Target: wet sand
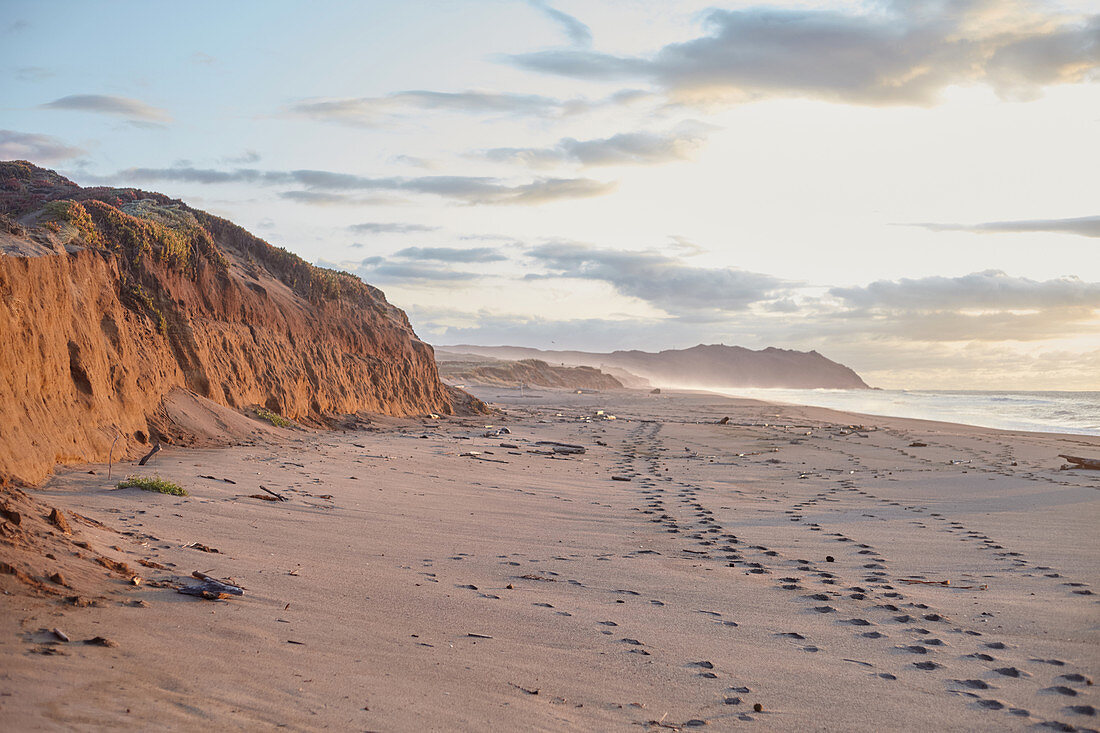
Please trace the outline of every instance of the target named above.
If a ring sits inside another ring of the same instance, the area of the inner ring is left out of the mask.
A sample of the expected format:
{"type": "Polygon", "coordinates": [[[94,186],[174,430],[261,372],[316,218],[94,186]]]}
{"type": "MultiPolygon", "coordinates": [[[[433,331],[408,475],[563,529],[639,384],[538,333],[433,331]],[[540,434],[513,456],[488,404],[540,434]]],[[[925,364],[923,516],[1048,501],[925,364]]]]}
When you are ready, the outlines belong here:
{"type": "Polygon", "coordinates": [[[1100,472],[1060,471],[1059,453],[1100,457],[1099,437],[1010,432],[760,403],[701,394],[518,392],[484,389],[474,393],[507,411],[503,419],[381,420],[373,432],[289,433],[285,441],[213,450],[164,449],[148,467],[114,470],[170,477],[192,493],[184,498],[113,488],[100,466],[67,468],[31,495],[104,524],[75,526],[80,539],[139,571],[143,584],[104,578],[83,609],[19,592],[9,576],[0,599],[0,723],[9,730],[259,728],[362,730],[730,729],[748,725],[780,730],[1023,730],[1039,725],[1100,728],[1093,679],[1100,665],[1100,541],[1100,472]],[[237,581],[246,594],[227,601],[205,601],[175,592],[195,570],[237,581]],[[582,444],[584,455],[546,455],[537,440],[582,444]],[[255,500],[261,484],[290,501],[255,500]],[[99,635],[116,646],[80,644],[99,635]]]}

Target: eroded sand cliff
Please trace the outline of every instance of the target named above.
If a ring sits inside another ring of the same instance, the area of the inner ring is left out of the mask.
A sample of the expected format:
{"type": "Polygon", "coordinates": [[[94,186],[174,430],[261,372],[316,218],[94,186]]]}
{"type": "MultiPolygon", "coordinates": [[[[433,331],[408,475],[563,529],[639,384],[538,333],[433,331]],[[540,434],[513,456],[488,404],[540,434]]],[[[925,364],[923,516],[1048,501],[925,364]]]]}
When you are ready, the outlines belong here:
{"type": "Polygon", "coordinates": [[[255,404],[299,421],[319,423],[334,415],[365,411],[401,415],[453,412],[455,403],[470,399],[440,383],[431,347],[418,339],[403,312],[387,302],[382,292],[347,274],[319,269],[228,222],[161,195],[129,189],[82,188],[54,173],[23,162],[0,164],[0,482],[37,483],[58,463],[100,460],[143,452],[156,437],[172,437],[174,426],[164,398],[181,389],[220,405],[243,410],[255,404]]]}

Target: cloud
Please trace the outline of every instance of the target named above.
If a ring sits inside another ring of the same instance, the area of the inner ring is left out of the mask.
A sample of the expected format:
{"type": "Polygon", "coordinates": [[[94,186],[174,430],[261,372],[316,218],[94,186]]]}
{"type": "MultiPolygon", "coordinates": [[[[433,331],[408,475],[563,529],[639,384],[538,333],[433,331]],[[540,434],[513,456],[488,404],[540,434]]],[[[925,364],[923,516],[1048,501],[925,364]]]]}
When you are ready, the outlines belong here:
{"type": "Polygon", "coordinates": [[[26,159],[35,162],[52,162],[69,159],[85,154],[85,150],[78,147],[67,145],[57,138],[48,135],[31,133],[23,133],[10,130],[0,130],[0,160],[26,159]]]}
{"type": "Polygon", "coordinates": [[[703,145],[712,126],[697,123],[683,125],[676,131],[661,133],[638,132],[617,134],[607,138],[584,140],[563,137],[556,145],[546,148],[497,148],[484,151],[483,156],[493,161],[516,163],[532,167],[541,167],[576,163],[586,166],[623,165],[647,165],[687,159],[703,145]]]}
{"type": "Polygon", "coordinates": [[[355,203],[352,198],[341,194],[337,194],[322,192],[300,191],[288,191],[277,194],[282,198],[303,204],[323,206],[328,205],[351,204],[355,203]]]}
{"type": "Polygon", "coordinates": [[[971,225],[923,223],[911,225],[922,227],[934,231],[961,231],[977,233],[1002,233],[1043,232],[1066,233],[1090,237],[1100,237],[1100,215],[1074,218],[1058,219],[1043,219],[987,222],[971,225]]]}
{"type": "Polygon", "coordinates": [[[437,92],[421,90],[399,91],[382,97],[335,98],[302,101],[287,108],[287,113],[324,122],[332,122],[356,126],[375,127],[387,125],[402,115],[418,110],[441,111],[477,114],[516,114],[540,116],[560,116],[563,112],[563,103],[555,99],[538,95],[474,91],[454,92],[437,92]]]}
{"type": "Polygon", "coordinates": [[[390,161],[394,163],[416,167],[430,169],[436,167],[432,161],[421,157],[401,154],[391,157],[390,161]]]}
{"type": "Polygon", "coordinates": [[[477,273],[453,270],[445,266],[428,262],[393,262],[381,257],[373,256],[357,262],[330,263],[323,260],[317,261],[319,266],[341,269],[353,273],[367,282],[413,284],[435,282],[453,283],[470,282],[480,279],[482,275],[477,273]]]}
{"type": "Polygon", "coordinates": [[[592,100],[580,97],[564,100],[540,95],[470,90],[459,92],[443,92],[423,90],[398,91],[381,97],[351,97],[308,99],[286,107],[284,111],[290,115],[325,122],[361,127],[384,127],[393,125],[419,112],[428,111],[483,115],[528,116],[543,118],[558,118],[582,113],[601,107],[630,105],[651,97],[652,93],[635,89],[624,89],[602,99],[592,100]]]}
{"type": "Polygon", "coordinates": [[[315,191],[292,190],[278,193],[278,197],[297,203],[316,206],[354,206],[377,205],[389,206],[407,203],[404,199],[387,196],[360,196],[338,193],[315,191]]]}
{"type": "Polygon", "coordinates": [[[419,260],[430,260],[442,262],[471,263],[483,263],[503,261],[508,259],[494,248],[484,247],[467,249],[446,247],[409,247],[395,253],[396,257],[419,260]]]}
{"type": "Polygon", "coordinates": [[[250,164],[258,162],[261,158],[260,154],[254,150],[248,149],[239,155],[220,158],[220,162],[228,164],[241,165],[250,164]]]}
{"type": "Polygon", "coordinates": [[[1041,5],[1025,1],[975,0],[920,2],[898,0],[876,4],[868,11],[756,8],[710,11],[705,18],[706,34],[685,42],[668,44],[649,57],[629,57],[572,49],[542,51],[511,56],[511,63],[526,69],[584,79],[643,78],[686,100],[742,99],[773,96],[804,97],[862,105],[934,105],[941,91],[951,85],[979,83],[993,87],[1003,98],[1034,98],[1044,86],[1093,80],[1100,66],[1100,15],[1082,17],[1044,13],[1041,5]]]}
{"type": "MultiPolygon", "coordinates": [[[[608,351],[618,348],[643,348],[656,350],[670,345],[688,346],[694,334],[681,334],[682,340],[673,341],[662,327],[670,325],[663,320],[594,318],[586,319],[557,319],[540,316],[510,315],[487,311],[467,312],[449,309],[421,307],[414,304],[405,308],[418,333],[431,339],[433,343],[462,344],[501,344],[548,349],[563,348],[608,351]],[[654,337],[662,340],[654,344],[654,337]]],[[[701,334],[696,342],[705,338],[701,334]]]]}
{"type": "Polygon", "coordinates": [[[133,121],[158,123],[171,121],[171,118],[166,111],[149,105],[136,99],[110,95],[78,94],[68,96],[40,105],[43,108],[90,112],[126,117],[133,121]]]}
{"type": "MultiPolygon", "coordinates": [[[[669,312],[698,311],[740,311],[757,302],[767,300],[789,287],[789,283],[769,275],[750,272],[734,268],[710,268],[689,266],[679,260],[654,252],[632,252],[599,248],[573,242],[557,242],[533,247],[526,255],[545,267],[552,276],[604,281],[621,294],[641,299],[669,312]]],[[[540,275],[528,275],[534,278],[547,277],[540,275]]]]}
{"type": "Polygon", "coordinates": [[[56,75],[54,70],[38,66],[20,66],[16,68],[16,79],[21,81],[34,82],[41,81],[56,75]]]}
{"type": "Polygon", "coordinates": [[[407,223],[367,222],[349,226],[348,229],[354,232],[378,234],[385,233],[416,233],[436,231],[440,228],[436,226],[428,226],[419,224],[407,223]]]}
{"type": "Polygon", "coordinates": [[[552,20],[559,24],[574,45],[585,47],[590,46],[592,42],[592,33],[588,26],[573,16],[551,7],[545,0],[529,0],[530,5],[538,9],[552,20]]]}
{"type": "Polygon", "coordinates": [[[862,287],[832,288],[829,294],[851,305],[860,308],[882,308],[920,311],[962,309],[987,309],[1016,310],[1062,308],[1100,308],[1100,283],[1085,282],[1076,277],[1065,277],[1044,281],[1009,276],[999,270],[987,270],[959,277],[936,276],[917,279],[881,280],[862,287]]]}
{"type": "Polygon", "coordinates": [[[182,166],[166,168],[130,168],[108,176],[90,177],[94,182],[131,185],[163,181],[204,184],[300,185],[306,190],[280,192],[281,197],[308,203],[344,203],[348,198],[339,194],[356,191],[383,191],[435,195],[467,204],[510,205],[534,205],[562,200],[594,197],[609,194],[618,186],[615,182],[603,182],[585,178],[540,178],[523,184],[508,184],[496,178],[459,176],[388,177],[375,178],[322,170],[266,171],[244,168],[230,170],[204,169],[182,166]]]}

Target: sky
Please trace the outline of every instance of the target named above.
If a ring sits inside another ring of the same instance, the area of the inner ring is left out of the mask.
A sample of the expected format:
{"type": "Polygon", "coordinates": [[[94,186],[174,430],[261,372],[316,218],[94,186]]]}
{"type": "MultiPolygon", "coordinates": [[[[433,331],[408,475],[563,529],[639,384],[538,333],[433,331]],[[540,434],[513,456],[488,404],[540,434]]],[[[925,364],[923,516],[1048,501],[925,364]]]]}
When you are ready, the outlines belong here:
{"type": "Polygon", "coordinates": [[[428,342],[596,350],[685,348],[700,343],[817,350],[884,388],[1100,390],[1100,15],[1088,1],[926,0],[743,2],[640,0],[402,0],[149,3],[3,0],[0,41],[0,159],[27,159],[83,184],[129,186],[158,191],[229,219],[318,265],[347,270],[382,288],[428,342]]]}

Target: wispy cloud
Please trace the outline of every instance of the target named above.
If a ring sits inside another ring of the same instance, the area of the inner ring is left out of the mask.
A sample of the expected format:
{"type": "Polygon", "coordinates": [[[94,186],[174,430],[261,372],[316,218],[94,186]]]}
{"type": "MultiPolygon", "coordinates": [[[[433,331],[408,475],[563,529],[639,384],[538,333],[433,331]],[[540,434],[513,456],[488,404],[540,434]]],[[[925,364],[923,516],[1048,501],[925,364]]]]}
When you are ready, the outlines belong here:
{"type": "Polygon", "coordinates": [[[503,261],[508,259],[496,249],[488,247],[470,248],[436,247],[409,247],[396,252],[394,256],[414,260],[425,260],[454,263],[486,263],[503,261]]]}
{"type": "Polygon", "coordinates": [[[354,232],[375,234],[394,233],[398,234],[419,233],[437,231],[440,227],[411,223],[379,222],[366,222],[349,226],[348,229],[354,232]]]}
{"type": "Polygon", "coordinates": [[[16,68],[15,78],[21,81],[34,82],[41,81],[56,75],[54,70],[38,66],[20,66],[16,68]]]}
{"type": "Polygon", "coordinates": [[[924,223],[912,224],[934,231],[960,231],[978,233],[1012,233],[1035,232],[1067,233],[1090,237],[1100,237],[1100,215],[1083,217],[1059,219],[1038,219],[988,222],[970,225],[956,224],[924,223]]]}
{"type": "Polygon", "coordinates": [[[139,100],[119,96],[91,94],[79,94],[68,96],[40,105],[42,108],[96,113],[124,117],[134,121],[158,123],[168,122],[172,119],[165,110],[151,106],[139,100]]]}
{"type": "Polygon", "coordinates": [[[583,140],[565,137],[552,146],[541,148],[495,148],[482,152],[483,157],[493,161],[516,163],[531,167],[546,167],[565,164],[578,164],[589,167],[612,165],[649,165],[687,159],[702,147],[712,126],[693,123],[682,125],[676,130],[663,133],[638,132],[617,134],[606,138],[583,140]]]}
{"type": "Polygon", "coordinates": [[[559,24],[570,40],[575,45],[585,47],[592,44],[592,34],[590,28],[575,17],[552,7],[544,0],[529,0],[529,4],[543,12],[550,19],[559,24]]]}
{"type": "Polygon", "coordinates": [[[1042,281],[1010,276],[999,270],[987,270],[959,277],[936,276],[914,279],[880,280],[861,287],[833,288],[828,293],[853,306],[861,308],[883,308],[925,311],[939,311],[965,309],[994,309],[1005,310],[1073,307],[1100,308],[1100,283],[1085,282],[1074,276],[1042,281]]]}
{"type": "Polygon", "coordinates": [[[234,165],[244,165],[256,163],[261,160],[261,155],[255,150],[248,149],[236,156],[229,156],[221,158],[219,162],[234,165]]]}
{"type": "Polygon", "coordinates": [[[374,178],[322,170],[266,171],[244,168],[229,170],[207,169],[182,166],[166,168],[131,168],[104,177],[90,177],[94,182],[127,185],[167,181],[184,183],[215,184],[242,183],[260,185],[301,185],[305,190],[282,192],[280,196],[312,203],[340,203],[339,194],[358,191],[387,191],[411,194],[429,194],[466,204],[505,205],[535,205],[562,200],[595,197],[611,193],[618,184],[583,178],[539,178],[526,183],[512,184],[496,178],[459,176],[389,177],[374,178]]]}
{"type": "Polygon", "coordinates": [[[931,105],[948,85],[986,83],[1006,98],[1029,99],[1049,85],[1095,80],[1100,63],[1100,15],[1084,17],[1054,14],[1039,3],[972,0],[957,2],[916,2],[893,0],[862,11],[757,8],[711,11],[706,17],[706,34],[685,42],[666,45],[651,56],[619,56],[586,50],[558,49],[511,56],[512,63],[523,68],[584,79],[643,79],[659,85],[676,97],[689,100],[739,99],[771,96],[806,97],[864,105],[914,104],[931,105]]]}
{"type": "Polygon", "coordinates": [[[349,271],[367,282],[386,284],[397,283],[408,285],[424,284],[435,282],[443,284],[468,283],[479,279],[483,276],[479,273],[455,270],[439,263],[410,261],[404,262],[393,261],[385,258],[374,256],[355,262],[332,263],[322,260],[317,265],[349,271]]]}
{"type": "Polygon", "coordinates": [[[630,105],[651,97],[651,92],[634,89],[625,89],[601,99],[591,100],[581,97],[564,100],[540,95],[470,90],[459,92],[444,92],[424,90],[408,90],[377,97],[352,97],[307,99],[284,108],[285,114],[324,122],[371,128],[391,126],[407,119],[411,116],[426,111],[479,115],[528,116],[543,118],[559,118],[582,113],[601,107],[630,105]]]}
{"type": "MultiPolygon", "coordinates": [[[[575,242],[554,242],[531,248],[526,255],[548,270],[550,276],[604,281],[621,294],[643,300],[672,313],[688,311],[738,311],[758,302],[768,300],[792,285],[774,276],[731,268],[709,268],[687,265],[681,260],[653,251],[637,252],[607,249],[575,242]]],[[[546,276],[527,275],[532,279],[546,276]]]]}
{"type": "Polygon", "coordinates": [[[52,136],[32,133],[25,133],[9,130],[0,130],[0,159],[8,160],[17,159],[23,159],[39,163],[47,163],[74,158],[84,154],[85,150],[75,146],[71,146],[52,136]]]}

